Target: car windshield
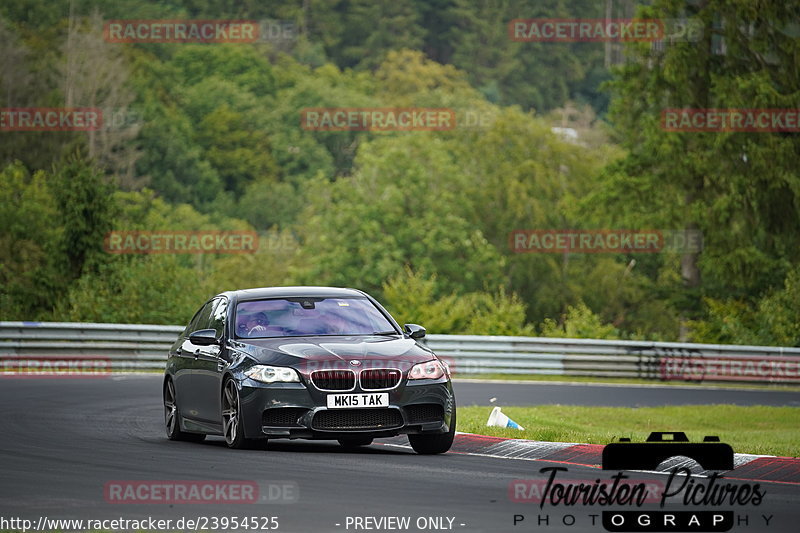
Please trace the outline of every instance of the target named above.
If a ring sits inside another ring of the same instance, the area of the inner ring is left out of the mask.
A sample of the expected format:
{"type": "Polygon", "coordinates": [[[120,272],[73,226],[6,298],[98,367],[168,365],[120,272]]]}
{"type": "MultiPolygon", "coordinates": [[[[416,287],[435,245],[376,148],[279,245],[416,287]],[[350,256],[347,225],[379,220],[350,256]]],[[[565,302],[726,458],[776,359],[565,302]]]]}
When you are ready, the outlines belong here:
{"type": "Polygon", "coordinates": [[[299,297],[293,298],[255,300],[240,302],[236,308],[236,336],[242,338],[262,338],[292,336],[327,335],[364,335],[398,333],[391,322],[366,298],[336,298],[299,297]]]}

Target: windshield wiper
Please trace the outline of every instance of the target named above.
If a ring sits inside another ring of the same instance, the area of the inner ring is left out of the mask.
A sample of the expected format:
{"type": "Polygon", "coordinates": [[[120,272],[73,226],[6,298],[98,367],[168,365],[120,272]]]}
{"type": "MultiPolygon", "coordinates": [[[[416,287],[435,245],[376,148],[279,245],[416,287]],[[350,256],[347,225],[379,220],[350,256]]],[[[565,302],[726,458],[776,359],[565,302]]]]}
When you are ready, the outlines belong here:
{"type": "Polygon", "coordinates": [[[399,335],[398,331],[392,330],[391,331],[375,332],[372,333],[372,335],[399,335]]]}

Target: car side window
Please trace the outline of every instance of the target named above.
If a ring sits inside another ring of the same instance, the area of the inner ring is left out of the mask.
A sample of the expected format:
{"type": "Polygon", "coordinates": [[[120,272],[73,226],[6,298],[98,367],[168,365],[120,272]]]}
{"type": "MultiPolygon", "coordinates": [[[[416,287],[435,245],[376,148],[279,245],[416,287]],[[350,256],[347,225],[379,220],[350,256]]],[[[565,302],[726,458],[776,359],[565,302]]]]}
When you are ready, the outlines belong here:
{"type": "Polygon", "coordinates": [[[207,326],[207,328],[216,330],[216,339],[221,339],[225,330],[227,319],[228,302],[226,298],[219,298],[215,300],[215,304],[211,313],[210,320],[207,326]]]}
{"type": "Polygon", "coordinates": [[[216,300],[208,301],[195,316],[189,326],[188,331],[190,333],[203,329],[209,328],[209,324],[214,304],[216,300]]]}
{"type": "Polygon", "coordinates": [[[203,306],[197,310],[185,328],[182,334],[183,337],[188,337],[190,333],[194,332],[193,326],[197,323],[198,319],[202,312],[204,306],[203,306]]]}

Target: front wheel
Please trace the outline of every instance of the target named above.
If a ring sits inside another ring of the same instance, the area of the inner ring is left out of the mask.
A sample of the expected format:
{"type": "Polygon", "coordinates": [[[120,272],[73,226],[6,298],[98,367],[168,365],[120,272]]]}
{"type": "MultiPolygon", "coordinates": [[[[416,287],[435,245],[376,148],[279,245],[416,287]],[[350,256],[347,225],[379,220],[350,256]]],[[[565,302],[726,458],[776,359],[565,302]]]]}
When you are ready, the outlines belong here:
{"type": "Polygon", "coordinates": [[[222,414],[223,432],[227,446],[236,449],[252,449],[265,444],[263,440],[249,439],[245,438],[241,415],[238,387],[233,379],[228,379],[223,387],[222,402],[222,414]]]}
{"type": "Polygon", "coordinates": [[[408,435],[409,443],[417,454],[439,454],[447,452],[451,447],[454,439],[456,428],[456,410],[454,405],[449,429],[448,433],[428,435],[424,434],[408,435]]]}
{"type": "Polygon", "coordinates": [[[205,434],[191,433],[185,432],[180,429],[180,414],[176,398],[175,386],[171,378],[168,380],[164,388],[164,404],[165,426],[168,439],[179,441],[202,442],[205,438],[205,434]]]}

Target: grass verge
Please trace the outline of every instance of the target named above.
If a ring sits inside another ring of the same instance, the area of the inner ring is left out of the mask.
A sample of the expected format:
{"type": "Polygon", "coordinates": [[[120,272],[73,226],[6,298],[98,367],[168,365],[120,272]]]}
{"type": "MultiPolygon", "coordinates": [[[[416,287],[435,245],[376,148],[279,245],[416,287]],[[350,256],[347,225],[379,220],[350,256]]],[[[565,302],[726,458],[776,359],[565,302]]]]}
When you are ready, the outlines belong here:
{"type": "Polygon", "coordinates": [[[492,406],[467,406],[458,408],[458,430],[478,434],[543,441],[606,444],[622,437],[629,437],[635,442],[644,441],[651,431],[684,431],[692,442],[699,442],[707,435],[715,435],[732,446],[735,452],[794,457],[800,457],[800,408],[790,407],[715,405],[679,406],[633,408],[544,405],[533,407],[502,407],[503,413],[526,429],[524,431],[486,426],[492,406]]]}

